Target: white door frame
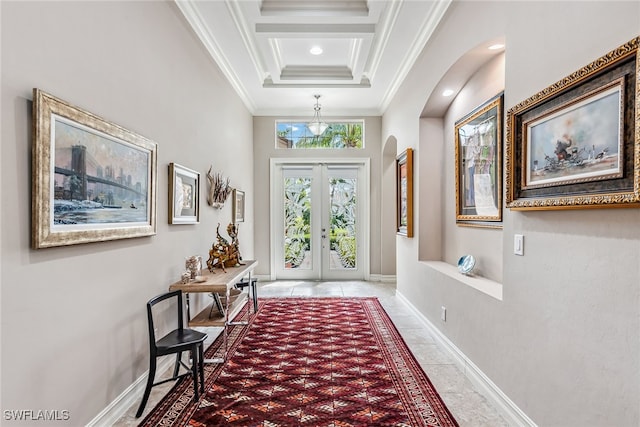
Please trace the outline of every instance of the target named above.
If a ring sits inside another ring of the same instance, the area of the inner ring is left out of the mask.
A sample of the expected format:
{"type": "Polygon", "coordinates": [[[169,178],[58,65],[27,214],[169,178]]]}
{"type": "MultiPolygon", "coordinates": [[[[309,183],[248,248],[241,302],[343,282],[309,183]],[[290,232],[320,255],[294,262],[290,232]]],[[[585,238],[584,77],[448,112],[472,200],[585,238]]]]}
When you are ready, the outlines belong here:
{"type": "Polygon", "coordinates": [[[288,166],[325,164],[330,165],[354,165],[361,166],[364,175],[363,179],[358,179],[361,181],[363,197],[358,200],[358,208],[361,213],[359,220],[361,223],[361,230],[360,234],[361,244],[357,251],[361,254],[361,266],[363,274],[363,280],[369,280],[370,276],[370,175],[370,158],[364,158],[334,159],[320,158],[306,158],[302,159],[290,158],[270,158],[270,215],[270,280],[276,280],[276,257],[277,245],[279,240],[276,235],[277,225],[277,221],[281,220],[280,212],[281,208],[278,195],[274,191],[276,181],[279,167],[284,165],[288,166]]]}

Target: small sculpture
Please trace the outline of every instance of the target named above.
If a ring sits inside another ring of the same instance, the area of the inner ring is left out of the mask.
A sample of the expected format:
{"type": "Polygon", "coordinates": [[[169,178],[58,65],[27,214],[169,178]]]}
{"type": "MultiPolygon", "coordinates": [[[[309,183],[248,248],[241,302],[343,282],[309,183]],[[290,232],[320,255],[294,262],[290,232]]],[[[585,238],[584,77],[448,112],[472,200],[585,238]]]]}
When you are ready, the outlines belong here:
{"type": "Polygon", "coordinates": [[[239,245],[237,237],[238,231],[237,227],[233,224],[229,224],[227,230],[232,239],[232,243],[229,243],[219,232],[220,223],[219,222],[216,230],[217,236],[217,240],[209,251],[209,258],[207,261],[207,266],[209,271],[213,272],[215,267],[220,267],[225,273],[226,271],[225,267],[229,267],[241,265],[241,258],[239,250],[239,245]]]}
{"type": "Polygon", "coordinates": [[[221,173],[211,174],[212,166],[209,170],[207,173],[207,177],[209,184],[209,192],[207,198],[207,203],[215,208],[221,208],[230,194],[232,190],[230,186],[230,178],[224,178],[221,173]]]}

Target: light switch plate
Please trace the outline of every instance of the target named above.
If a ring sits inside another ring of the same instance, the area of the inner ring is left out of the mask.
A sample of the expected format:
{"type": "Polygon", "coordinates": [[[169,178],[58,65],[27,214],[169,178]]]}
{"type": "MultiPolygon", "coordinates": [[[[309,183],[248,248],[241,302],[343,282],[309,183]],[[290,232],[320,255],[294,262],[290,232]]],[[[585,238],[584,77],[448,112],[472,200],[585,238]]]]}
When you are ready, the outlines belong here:
{"type": "Polygon", "coordinates": [[[514,237],[514,254],[516,255],[523,256],[524,254],[524,236],[520,234],[515,234],[514,237]]]}

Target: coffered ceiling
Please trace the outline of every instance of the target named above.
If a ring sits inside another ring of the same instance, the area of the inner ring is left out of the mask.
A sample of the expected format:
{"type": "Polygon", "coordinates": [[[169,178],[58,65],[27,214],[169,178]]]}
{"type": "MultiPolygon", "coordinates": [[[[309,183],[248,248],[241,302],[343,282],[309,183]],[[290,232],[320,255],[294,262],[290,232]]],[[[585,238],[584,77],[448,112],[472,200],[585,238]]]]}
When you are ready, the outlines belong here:
{"type": "Polygon", "coordinates": [[[197,35],[253,115],[312,115],[315,102],[314,95],[319,93],[323,115],[381,115],[452,1],[402,0],[175,0],[179,8],[197,35]],[[312,52],[313,48],[319,49],[322,53],[312,52]]]}

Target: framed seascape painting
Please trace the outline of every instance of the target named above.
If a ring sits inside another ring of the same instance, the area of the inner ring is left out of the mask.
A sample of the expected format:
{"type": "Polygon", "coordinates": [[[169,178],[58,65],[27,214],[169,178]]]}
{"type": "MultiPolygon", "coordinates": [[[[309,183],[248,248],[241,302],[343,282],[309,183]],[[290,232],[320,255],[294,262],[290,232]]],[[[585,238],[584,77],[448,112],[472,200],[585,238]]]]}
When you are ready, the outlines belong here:
{"type": "Polygon", "coordinates": [[[234,189],[233,192],[233,223],[245,222],[245,192],[240,190],[234,189]]]}
{"type": "Polygon", "coordinates": [[[408,148],[396,158],[396,173],[397,223],[396,231],[398,235],[409,237],[413,237],[413,150],[408,148]]]}
{"type": "Polygon", "coordinates": [[[169,224],[198,224],[200,211],[199,209],[200,195],[200,174],[197,172],[174,163],[169,163],[169,224]]]}
{"type": "Polygon", "coordinates": [[[639,36],[512,108],[508,111],[506,163],[507,207],[516,210],[594,208],[611,207],[638,207],[640,202],[640,102],[640,63],[638,59],[640,40],[639,36]]]}
{"type": "Polygon", "coordinates": [[[503,94],[501,93],[488,101],[455,123],[455,159],[456,181],[456,221],[458,225],[481,227],[500,227],[502,219],[502,175],[501,162],[502,156],[503,94]]]}
{"type": "Polygon", "coordinates": [[[146,138],[59,99],[38,89],[33,89],[34,134],[32,156],[33,181],[32,186],[32,245],[35,249],[110,240],[154,235],[156,231],[156,200],[157,144],[146,138]]]}

